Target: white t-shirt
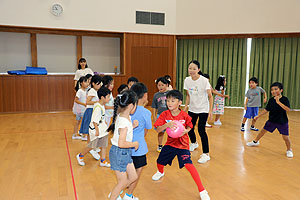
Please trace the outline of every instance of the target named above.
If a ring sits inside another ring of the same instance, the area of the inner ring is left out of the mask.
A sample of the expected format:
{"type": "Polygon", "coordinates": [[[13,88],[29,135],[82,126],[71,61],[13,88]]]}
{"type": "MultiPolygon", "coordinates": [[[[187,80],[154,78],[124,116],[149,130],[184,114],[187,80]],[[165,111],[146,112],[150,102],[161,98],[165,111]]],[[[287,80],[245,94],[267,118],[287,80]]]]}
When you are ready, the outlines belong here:
{"type": "MultiPolygon", "coordinates": [[[[87,95],[86,91],[82,89],[79,89],[76,93],[76,97],[78,97],[79,101],[83,103],[86,103],[87,95]]],[[[82,105],[75,102],[74,101],[73,109],[73,113],[76,114],[83,114],[86,108],[84,108],[86,107],[82,105]]]]}
{"type": "MultiPolygon", "coordinates": [[[[114,110],[112,109],[106,109],[106,114],[105,112],[106,116],[106,117],[110,118],[111,116],[112,118],[114,110]]],[[[112,93],[110,95],[110,101],[105,105],[108,106],[114,106],[114,99],[112,93]]]]}
{"type": "Polygon", "coordinates": [[[188,91],[190,96],[190,98],[189,111],[195,113],[209,113],[209,104],[207,90],[211,90],[211,86],[207,78],[201,76],[196,80],[192,80],[192,78],[190,77],[186,77],[184,81],[184,89],[188,91]]]}
{"type": "MultiPolygon", "coordinates": [[[[94,97],[90,100],[92,101],[99,101],[98,95],[96,90],[93,88],[92,88],[88,91],[88,95],[86,96],[90,97],[88,96],[92,96],[94,97]]],[[[87,108],[92,108],[95,106],[93,105],[87,105],[87,108]]]]}
{"type": "Polygon", "coordinates": [[[118,146],[119,136],[120,135],[119,130],[121,128],[125,128],[126,126],[128,130],[127,131],[126,141],[128,142],[132,142],[133,136],[133,126],[131,120],[126,119],[128,118],[120,117],[118,114],[115,124],[115,129],[114,134],[111,140],[112,144],[113,145],[118,146]]]}
{"type": "Polygon", "coordinates": [[[90,68],[86,68],[84,69],[80,69],[75,72],[75,75],[74,80],[78,81],[80,77],[85,76],[88,74],[94,75],[94,73],[90,68]]]}
{"type": "Polygon", "coordinates": [[[92,141],[97,138],[100,138],[105,136],[108,135],[107,129],[108,127],[105,121],[105,109],[104,105],[102,105],[98,102],[94,104],[94,107],[92,115],[91,120],[89,127],[90,140],[92,141]],[[93,122],[97,123],[98,125],[99,132],[99,136],[96,136],[96,131],[93,122]]]}

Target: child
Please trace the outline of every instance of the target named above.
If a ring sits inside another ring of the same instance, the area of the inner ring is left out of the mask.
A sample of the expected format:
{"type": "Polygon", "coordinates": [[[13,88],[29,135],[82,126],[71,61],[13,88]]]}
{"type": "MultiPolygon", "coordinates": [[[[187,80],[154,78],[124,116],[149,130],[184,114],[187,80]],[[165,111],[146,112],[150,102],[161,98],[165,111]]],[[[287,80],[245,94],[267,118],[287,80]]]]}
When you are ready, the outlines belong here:
{"type": "Polygon", "coordinates": [[[133,148],[132,151],[132,160],[138,176],[137,180],[130,185],[126,194],[124,195],[123,200],[135,200],[139,198],[134,197],[132,194],[136,186],[141,175],[143,169],[147,164],[147,160],[146,155],[148,151],[147,144],[145,140],[145,137],[148,131],[148,130],[152,129],[151,113],[148,109],[144,108],[144,103],[147,102],[147,96],[148,98],[147,91],[148,91],[146,86],[142,83],[135,83],[131,88],[130,90],[134,91],[137,95],[138,99],[137,107],[135,112],[131,117],[131,121],[137,120],[138,122],[138,127],[133,130],[133,142],[136,141],[139,143],[139,148],[136,152],[133,148]]]}
{"type": "Polygon", "coordinates": [[[213,110],[213,114],[216,114],[214,125],[222,125],[222,124],[220,120],[220,115],[223,115],[224,113],[224,108],[225,98],[229,98],[229,95],[225,95],[225,93],[226,79],[224,75],[220,75],[217,81],[217,85],[216,85],[215,89],[217,93],[221,95],[217,95],[215,97],[213,110]]]}
{"type": "MultiPolygon", "coordinates": [[[[110,95],[110,100],[105,106],[106,111],[105,114],[105,119],[108,126],[109,126],[111,121],[111,117],[113,116],[114,103],[114,99],[112,93],[110,95]]],[[[108,75],[105,75],[103,78],[102,83],[103,81],[103,87],[105,87],[109,89],[111,92],[113,89],[114,85],[114,81],[112,77],[108,75]]]]}
{"type": "Polygon", "coordinates": [[[169,81],[169,85],[167,89],[168,91],[173,90],[173,88],[171,84],[171,76],[169,75],[165,75],[164,78],[165,78],[169,81]]]}
{"type": "Polygon", "coordinates": [[[283,86],[280,82],[276,82],[271,85],[271,93],[273,97],[269,99],[269,100],[266,107],[265,108],[259,115],[254,118],[255,121],[263,115],[269,112],[269,119],[265,124],[264,128],[261,131],[253,141],[247,143],[247,146],[258,146],[260,138],[262,138],[266,132],[271,132],[271,133],[277,128],[282,137],[285,142],[287,149],[286,156],[290,158],[294,157],[293,156],[293,153],[291,147],[291,142],[289,138],[289,132],[288,119],[286,111],[290,111],[290,106],[288,98],[282,95],[283,90],[283,86]]]}
{"type": "MultiPolygon", "coordinates": [[[[87,141],[88,139],[87,134],[88,136],[89,131],[89,127],[93,110],[94,104],[95,102],[96,104],[99,100],[97,92],[100,88],[102,85],[102,80],[100,76],[98,75],[94,75],[91,80],[91,86],[92,88],[88,91],[86,105],[87,103],[86,109],[84,113],[82,121],[81,126],[79,133],[84,134],[86,135],[82,137],[82,140],[87,141]]],[[[95,159],[98,160],[100,159],[100,155],[94,150],[91,150],[90,152],[95,159]]]]}
{"type": "MultiPolygon", "coordinates": [[[[187,92],[185,109],[192,118],[193,127],[195,126],[198,119],[198,132],[201,138],[203,154],[199,157],[198,163],[205,163],[210,160],[209,151],[209,145],[208,138],[205,127],[208,118],[211,119],[212,115],[213,99],[211,90],[212,88],[209,82],[206,78],[201,75],[203,75],[200,69],[200,62],[194,60],[189,63],[188,70],[189,75],[184,81],[184,88],[187,92]]],[[[199,146],[197,142],[195,133],[194,128],[192,128],[189,133],[190,141],[191,139],[190,151],[193,151],[199,146]]]]}
{"type": "Polygon", "coordinates": [[[83,166],[86,164],[83,160],[84,156],[90,151],[97,148],[102,148],[100,166],[105,167],[110,167],[110,165],[106,160],[105,158],[106,154],[106,148],[108,145],[108,132],[106,131],[108,126],[107,125],[104,118],[105,114],[105,109],[104,105],[110,100],[110,96],[111,92],[108,88],[102,87],[97,92],[97,93],[99,100],[98,102],[94,104],[94,106],[90,126],[89,124],[89,129],[90,141],[85,149],[82,150],[76,157],[79,165],[83,166]]]}
{"type": "Polygon", "coordinates": [[[267,101],[267,96],[265,90],[262,88],[257,86],[258,84],[258,80],[256,77],[252,77],[249,81],[250,88],[247,92],[245,96],[246,96],[245,106],[246,113],[244,116],[241,127],[241,131],[245,131],[245,129],[244,127],[247,120],[253,118],[250,130],[257,131],[259,131],[259,129],[255,128],[255,122],[254,117],[258,116],[259,108],[261,105],[261,95],[263,92],[264,96],[264,103],[268,102],[267,101]]]}
{"type": "Polygon", "coordinates": [[[167,97],[167,101],[168,109],[161,114],[153,126],[157,128],[157,132],[160,132],[168,127],[172,129],[175,128],[174,120],[178,120],[183,124],[185,128],[183,132],[179,138],[172,138],[168,136],[167,141],[161,151],[157,160],[157,165],[158,171],[152,176],[152,180],[157,181],[164,176],[164,168],[168,163],[170,167],[175,156],[177,156],[179,164],[180,169],[184,167],[189,171],[195,182],[197,184],[201,199],[204,200],[210,200],[209,196],[207,192],[204,188],[202,184],[198,173],[192,162],[190,155],[189,146],[189,137],[187,133],[190,131],[193,126],[191,117],[186,113],[179,108],[181,104],[183,99],[183,95],[177,90],[173,90],[168,92],[167,97]]]}
{"type": "Polygon", "coordinates": [[[121,92],[125,91],[123,90],[128,90],[128,88],[129,90],[128,85],[124,84],[121,84],[117,90],[119,95],[120,93],[121,95],[121,92]]]}
{"type": "Polygon", "coordinates": [[[76,121],[74,125],[74,132],[72,138],[73,139],[81,139],[81,136],[77,135],[78,133],[78,127],[80,123],[86,108],[86,101],[87,95],[86,90],[88,86],[88,81],[86,77],[80,77],[80,78],[77,82],[75,89],[77,91],[76,94],[73,107],[73,112],[76,116],[76,121]]]}
{"type": "Polygon", "coordinates": [[[122,199],[119,195],[122,190],[127,187],[137,179],[137,174],[133,164],[133,161],[131,157],[132,153],[132,147],[136,150],[138,149],[139,145],[138,141],[132,142],[133,134],[133,128],[138,127],[138,121],[131,122],[130,114],[134,114],[135,110],[136,110],[137,96],[133,91],[127,90],[116,97],[114,104],[114,113],[112,123],[108,130],[114,132],[113,136],[111,140],[112,144],[109,154],[111,164],[111,168],[115,173],[117,177],[118,182],[115,186],[112,191],[109,195],[109,199],[115,200],[116,199],[122,199]]]}
{"type": "Polygon", "coordinates": [[[135,77],[130,77],[127,82],[128,88],[130,89],[132,85],[138,82],[139,82],[137,78],[135,77]]]}
{"type": "Polygon", "coordinates": [[[87,74],[85,77],[87,78],[88,82],[89,86],[88,84],[87,90],[89,90],[91,87],[91,83],[92,75],[91,74],[87,74]]]}
{"type": "MultiPolygon", "coordinates": [[[[168,90],[169,81],[164,77],[159,77],[156,81],[157,87],[159,91],[160,92],[155,93],[154,98],[153,96],[152,107],[154,112],[153,117],[154,122],[156,121],[160,114],[168,109],[166,103],[166,97],[168,90]]],[[[160,152],[163,146],[162,145],[163,140],[164,130],[163,131],[158,133],[158,146],[157,151],[160,152]]]]}

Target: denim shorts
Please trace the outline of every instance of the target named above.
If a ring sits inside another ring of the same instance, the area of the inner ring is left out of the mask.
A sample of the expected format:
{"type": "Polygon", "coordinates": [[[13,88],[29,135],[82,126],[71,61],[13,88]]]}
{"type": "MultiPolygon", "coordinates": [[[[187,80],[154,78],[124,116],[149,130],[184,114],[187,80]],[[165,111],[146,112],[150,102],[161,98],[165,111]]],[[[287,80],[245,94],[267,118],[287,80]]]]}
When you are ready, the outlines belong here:
{"type": "Polygon", "coordinates": [[[83,114],[76,114],[76,120],[78,121],[82,119],[83,118],[83,114]]]}
{"type": "Polygon", "coordinates": [[[131,155],[132,155],[132,149],[130,148],[120,148],[114,145],[112,145],[110,150],[109,153],[109,158],[111,166],[111,170],[123,172],[126,172],[127,170],[127,165],[133,162],[131,155]]]}

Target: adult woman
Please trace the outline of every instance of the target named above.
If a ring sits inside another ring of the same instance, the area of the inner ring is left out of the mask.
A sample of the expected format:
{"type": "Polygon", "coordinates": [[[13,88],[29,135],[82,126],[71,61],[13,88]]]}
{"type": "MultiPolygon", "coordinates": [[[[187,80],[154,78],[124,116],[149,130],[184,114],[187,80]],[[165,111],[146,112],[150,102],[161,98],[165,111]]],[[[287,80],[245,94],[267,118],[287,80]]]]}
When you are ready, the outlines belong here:
{"type": "Polygon", "coordinates": [[[87,62],[85,58],[80,58],[78,64],[79,62],[78,67],[78,69],[75,74],[74,81],[75,87],[76,85],[76,84],[80,77],[85,76],[88,74],[94,75],[94,72],[89,68],[88,67],[87,62]]]}

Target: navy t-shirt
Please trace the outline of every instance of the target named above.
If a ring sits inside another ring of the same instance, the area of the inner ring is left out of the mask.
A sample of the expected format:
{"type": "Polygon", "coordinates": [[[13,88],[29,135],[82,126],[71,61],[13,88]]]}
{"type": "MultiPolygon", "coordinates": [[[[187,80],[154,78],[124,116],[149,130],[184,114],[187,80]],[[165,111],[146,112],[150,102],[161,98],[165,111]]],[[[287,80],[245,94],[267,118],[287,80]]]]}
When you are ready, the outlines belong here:
{"type": "MultiPolygon", "coordinates": [[[[288,123],[288,119],[286,111],[279,105],[276,102],[275,98],[273,97],[271,98],[270,98],[265,108],[268,112],[269,110],[269,121],[275,123],[284,125],[282,124],[284,124],[288,123]]],[[[284,96],[282,96],[279,100],[281,103],[290,108],[290,104],[288,98],[284,96]]]]}

